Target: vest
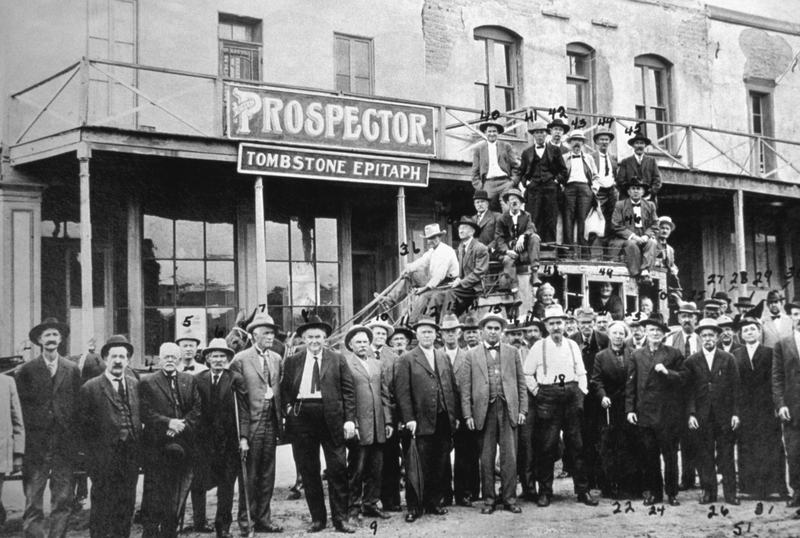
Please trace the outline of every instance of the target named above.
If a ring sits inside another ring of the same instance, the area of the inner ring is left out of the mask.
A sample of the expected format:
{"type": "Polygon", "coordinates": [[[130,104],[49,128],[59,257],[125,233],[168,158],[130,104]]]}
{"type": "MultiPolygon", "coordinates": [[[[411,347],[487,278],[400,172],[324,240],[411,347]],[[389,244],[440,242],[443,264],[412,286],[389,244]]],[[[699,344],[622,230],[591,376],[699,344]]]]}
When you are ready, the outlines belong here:
{"type": "Polygon", "coordinates": [[[498,349],[496,353],[497,358],[493,359],[490,351],[486,348],[489,385],[489,399],[490,403],[494,402],[498,397],[505,402],[505,398],[503,386],[501,378],[500,363],[500,350],[498,349]]]}
{"type": "MultiPolygon", "coordinates": [[[[119,414],[120,420],[120,430],[119,441],[124,442],[135,437],[132,420],[131,412],[129,402],[123,400],[119,393],[114,389],[114,404],[119,414]]],[[[126,386],[126,391],[130,390],[130,386],[126,386]]]]}

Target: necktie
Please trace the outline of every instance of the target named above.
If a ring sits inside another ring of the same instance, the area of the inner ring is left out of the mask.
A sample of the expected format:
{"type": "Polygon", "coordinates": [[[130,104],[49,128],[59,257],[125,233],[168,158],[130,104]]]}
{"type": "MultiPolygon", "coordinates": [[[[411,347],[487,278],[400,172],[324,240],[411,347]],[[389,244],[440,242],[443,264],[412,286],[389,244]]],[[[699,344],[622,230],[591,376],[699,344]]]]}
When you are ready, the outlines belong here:
{"type": "Polygon", "coordinates": [[[117,391],[120,397],[123,401],[127,400],[125,392],[125,388],[121,377],[118,377],[113,380],[117,383],[117,391]]]}
{"type": "Polygon", "coordinates": [[[639,203],[632,203],[632,206],[635,207],[639,207],[641,206],[641,202],[637,202],[639,203]]]}
{"type": "Polygon", "coordinates": [[[484,213],[480,213],[477,215],[476,222],[480,223],[483,218],[484,213]]]}
{"type": "Polygon", "coordinates": [[[605,176],[609,176],[610,174],[610,165],[609,161],[608,156],[607,154],[604,155],[605,165],[605,176]]]}
{"type": "Polygon", "coordinates": [[[217,385],[219,381],[219,375],[214,375],[212,379],[213,386],[217,386],[217,385]]]}
{"type": "Polygon", "coordinates": [[[778,320],[780,317],[780,315],[773,315],[772,318],[773,321],[778,320]]]}
{"type": "Polygon", "coordinates": [[[688,358],[690,356],[691,352],[691,348],[689,339],[687,338],[685,342],[684,351],[684,358],[688,358]]]}
{"type": "Polygon", "coordinates": [[[493,352],[491,351],[497,352],[499,349],[499,345],[496,345],[492,346],[488,346],[488,348],[487,348],[489,352],[493,352]]]}
{"type": "Polygon", "coordinates": [[[319,357],[313,356],[314,362],[312,377],[310,394],[315,394],[316,392],[321,390],[320,381],[319,361],[319,357]]]}
{"type": "Polygon", "coordinates": [[[54,362],[48,363],[48,367],[51,377],[55,376],[56,366],[55,360],[54,362]]]}

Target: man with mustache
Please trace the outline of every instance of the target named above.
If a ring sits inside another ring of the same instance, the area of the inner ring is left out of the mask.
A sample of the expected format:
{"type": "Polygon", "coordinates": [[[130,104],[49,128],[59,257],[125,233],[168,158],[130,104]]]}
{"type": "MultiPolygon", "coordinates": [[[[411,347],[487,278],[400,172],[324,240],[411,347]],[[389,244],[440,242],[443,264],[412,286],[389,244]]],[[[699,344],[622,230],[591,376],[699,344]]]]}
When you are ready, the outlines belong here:
{"type": "Polygon", "coordinates": [[[43,503],[44,491],[49,478],[51,495],[51,510],[48,534],[49,538],[65,538],[71,512],[74,481],[73,476],[75,468],[78,394],[81,385],[80,372],[77,366],[59,353],[58,347],[69,334],[69,326],[53,318],[48,318],[29,332],[30,341],[41,348],[41,354],[17,369],[16,380],[26,433],[23,468],[23,487],[27,503],[23,517],[23,532],[27,538],[41,538],[45,537],[43,503]]]}
{"type": "Polygon", "coordinates": [[[790,316],[783,312],[782,308],[784,301],[784,296],[778,291],[772,290],[768,292],[765,302],[767,308],[765,309],[761,319],[763,326],[763,345],[769,347],[775,347],[780,340],[793,334],[792,328],[793,326],[790,316]]]}
{"type": "Polygon", "coordinates": [[[630,182],[635,178],[639,178],[648,188],[649,193],[645,199],[649,200],[656,204],[656,196],[661,186],[662,182],[658,165],[653,157],[645,155],[645,149],[651,144],[651,140],[641,133],[638,133],[627,142],[633,148],[634,154],[622,160],[619,165],[616,181],[620,194],[620,198],[624,199],[629,196],[628,187],[630,182]]]}
{"type": "Polygon", "coordinates": [[[480,142],[473,152],[472,175],[472,183],[475,190],[484,190],[489,198],[489,207],[492,211],[501,212],[500,197],[503,193],[514,185],[513,179],[517,173],[518,160],[510,143],[498,139],[499,135],[503,134],[504,130],[503,124],[493,121],[486,121],[479,126],[480,131],[485,134],[485,140],[480,142]]]}

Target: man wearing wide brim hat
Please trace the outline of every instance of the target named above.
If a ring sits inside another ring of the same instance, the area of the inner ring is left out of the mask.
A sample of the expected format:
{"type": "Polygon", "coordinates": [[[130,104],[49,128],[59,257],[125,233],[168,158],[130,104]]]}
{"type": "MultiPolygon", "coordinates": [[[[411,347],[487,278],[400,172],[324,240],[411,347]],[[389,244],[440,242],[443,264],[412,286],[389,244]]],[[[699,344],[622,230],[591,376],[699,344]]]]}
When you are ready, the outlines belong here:
{"type": "MultiPolygon", "coordinates": [[[[564,193],[565,201],[564,242],[568,245],[588,246],[589,242],[585,232],[585,221],[592,207],[595,196],[600,187],[609,188],[614,187],[614,179],[610,176],[599,176],[594,160],[583,151],[586,137],[583,131],[577,129],[568,136],[567,141],[571,151],[564,156],[567,170],[564,193]],[[574,230],[577,223],[577,238],[574,230]]],[[[580,247],[577,252],[580,257],[581,251],[580,247]]]]}
{"type": "Polygon", "coordinates": [[[496,226],[500,218],[500,214],[489,209],[490,198],[485,190],[479,189],[474,192],[473,199],[473,204],[476,210],[475,215],[471,218],[480,226],[480,232],[478,236],[478,240],[489,248],[490,252],[495,248],[495,234],[496,226]]]}
{"type": "Polygon", "coordinates": [[[628,184],[635,177],[640,178],[644,184],[648,185],[651,199],[655,204],[657,194],[661,187],[662,182],[660,172],[656,160],[652,157],[645,155],[645,150],[651,143],[650,139],[638,132],[635,136],[628,140],[627,144],[633,148],[634,154],[624,159],[619,163],[618,174],[616,180],[617,185],[620,189],[620,197],[623,199],[628,197],[628,184]]]}
{"type": "MultiPolygon", "coordinates": [[[[189,373],[195,375],[208,369],[206,365],[197,362],[198,348],[202,342],[199,336],[195,333],[194,328],[191,326],[182,329],[178,334],[175,343],[181,348],[181,360],[178,366],[178,371],[189,373]]],[[[206,527],[204,510],[199,510],[195,504],[195,500],[200,501],[200,485],[196,490],[193,486],[192,497],[193,513],[203,517],[202,527],[206,527]]],[[[203,498],[206,491],[203,491],[203,498]]],[[[198,519],[195,523],[199,523],[198,519]]]]}
{"type": "Polygon", "coordinates": [[[612,222],[615,234],[609,244],[613,255],[624,249],[628,271],[631,278],[637,278],[640,285],[649,286],[653,284],[649,272],[654,266],[657,253],[658,223],[655,204],[642,198],[648,187],[635,176],[624,185],[630,195],[617,203],[612,217],[612,222]]]}
{"type": "Polygon", "coordinates": [[[462,243],[458,246],[459,278],[452,283],[443,298],[443,302],[439,302],[439,297],[430,303],[437,311],[442,304],[446,313],[452,313],[457,316],[462,315],[483,291],[482,277],[489,272],[489,252],[487,247],[474,237],[481,231],[479,225],[471,219],[463,218],[457,223],[459,237],[462,243]]]}
{"type": "Polygon", "coordinates": [[[718,340],[718,348],[723,351],[733,354],[741,345],[738,341],[737,333],[739,326],[737,321],[726,315],[721,315],[716,321],[718,326],[723,330],[718,340]]]}
{"type": "Polygon", "coordinates": [[[612,217],[615,206],[619,198],[619,193],[616,187],[615,179],[617,175],[618,165],[616,156],[609,151],[609,146],[616,136],[609,128],[598,128],[592,137],[597,150],[593,156],[593,160],[599,177],[602,181],[611,180],[611,184],[607,186],[600,186],[595,194],[605,221],[605,228],[603,238],[598,237],[594,244],[595,247],[600,246],[605,247],[613,235],[612,217]]]}
{"type": "Polygon", "coordinates": [[[540,249],[540,239],[536,232],[531,214],[521,209],[524,202],[523,194],[515,188],[504,193],[503,198],[508,206],[508,210],[504,212],[498,224],[496,235],[496,252],[503,264],[503,276],[501,280],[501,287],[508,286],[513,294],[518,290],[517,266],[529,264],[531,269],[531,285],[539,285],[538,272],[540,249]]]}
{"type": "Polygon", "coordinates": [[[502,124],[492,121],[481,124],[480,129],[485,136],[485,140],[480,142],[473,151],[472,178],[472,183],[475,190],[485,190],[490,198],[490,210],[501,212],[499,198],[502,193],[513,185],[513,179],[517,173],[517,158],[512,146],[507,142],[498,139],[498,135],[504,133],[504,128],[502,124]]]}
{"type": "Polygon", "coordinates": [[[782,293],[776,290],[770,290],[767,295],[764,301],[765,308],[762,307],[761,320],[763,324],[763,345],[774,348],[780,340],[792,334],[793,330],[793,324],[789,314],[789,310],[784,307],[784,297],[782,293]]]}

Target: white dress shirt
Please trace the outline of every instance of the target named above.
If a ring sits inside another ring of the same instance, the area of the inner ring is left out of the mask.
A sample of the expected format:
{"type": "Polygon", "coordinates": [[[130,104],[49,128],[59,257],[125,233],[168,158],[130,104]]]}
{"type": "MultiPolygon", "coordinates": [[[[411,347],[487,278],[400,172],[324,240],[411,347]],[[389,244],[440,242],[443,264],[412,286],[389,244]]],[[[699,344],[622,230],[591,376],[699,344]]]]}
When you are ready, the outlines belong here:
{"type": "Polygon", "coordinates": [[[716,349],[716,348],[710,352],[705,349],[705,346],[703,349],[703,354],[708,365],[708,368],[710,372],[712,369],[714,357],[716,349]]]}
{"type": "Polygon", "coordinates": [[[51,377],[53,377],[56,375],[58,367],[58,358],[57,358],[52,361],[45,359],[45,363],[50,373],[51,377]]]}
{"type": "Polygon", "coordinates": [[[127,391],[124,374],[119,378],[112,375],[106,370],[104,374],[111,383],[112,387],[114,388],[115,392],[119,392],[117,381],[117,379],[121,379],[122,385],[127,391]]]}
{"type": "Polygon", "coordinates": [[[442,241],[435,249],[429,249],[423,256],[407,265],[407,271],[412,272],[417,270],[429,268],[430,274],[430,278],[426,285],[430,289],[436,288],[444,279],[448,277],[454,279],[459,276],[459,263],[454,249],[442,241]]]}
{"type": "MultiPolygon", "coordinates": [[[[256,344],[254,347],[260,358],[259,364],[261,372],[264,376],[266,384],[266,388],[264,398],[266,400],[271,400],[274,396],[270,377],[268,357],[269,353],[269,350],[262,351],[256,344]]],[[[312,362],[312,373],[313,371],[313,360],[312,362]]]]}
{"type": "Polygon", "coordinates": [[[581,158],[572,159],[574,154],[571,153],[565,157],[572,161],[570,167],[570,174],[567,183],[579,183],[577,182],[587,183],[586,175],[583,164],[583,154],[577,155],[581,158]]]}
{"type": "Polygon", "coordinates": [[[636,158],[637,163],[641,165],[643,159],[643,155],[634,154],[635,160],[636,158]]]}
{"type": "Polygon", "coordinates": [[[452,349],[445,348],[445,352],[447,355],[450,361],[451,365],[453,365],[458,352],[458,348],[452,349]]]}
{"type": "MultiPolygon", "coordinates": [[[[314,354],[312,354],[310,350],[306,350],[306,355],[303,372],[297,398],[300,399],[322,399],[321,388],[312,394],[311,391],[312,379],[314,367],[314,354]]],[[[321,378],[322,359],[323,353],[321,350],[318,355],[317,354],[321,378]]]]}
{"type": "Polygon", "coordinates": [[[760,343],[756,342],[752,344],[750,344],[746,343],[745,346],[747,350],[748,356],[750,363],[751,369],[754,369],[753,358],[759,344],[760,343]]]}
{"type": "Polygon", "coordinates": [[[506,175],[498,163],[497,142],[491,143],[487,142],[488,152],[488,168],[486,177],[488,178],[501,177],[506,175]]]}
{"type": "Polygon", "coordinates": [[[419,346],[425,356],[430,366],[431,370],[435,371],[435,356],[433,347],[427,349],[421,346],[419,346]]]}
{"type": "Polygon", "coordinates": [[[583,363],[581,351],[577,343],[569,338],[563,337],[561,345],[557,345],[550,336],[537,341],[529,351],[523,367],[527,386],[532,394],[536,391],[539,384],[560,384],[559,376],[564,375],[564,383],[577,381],[580,389],[584,394],[588,393],[587,374],[583,363]],[[543,348],[547,344],[547,371],[545,376],[543,360],[543,348]]]}

